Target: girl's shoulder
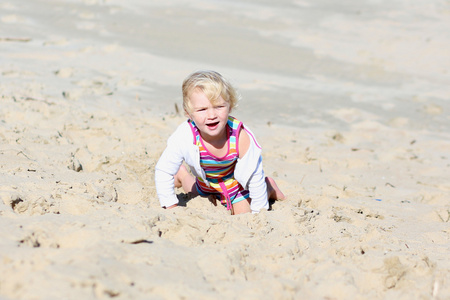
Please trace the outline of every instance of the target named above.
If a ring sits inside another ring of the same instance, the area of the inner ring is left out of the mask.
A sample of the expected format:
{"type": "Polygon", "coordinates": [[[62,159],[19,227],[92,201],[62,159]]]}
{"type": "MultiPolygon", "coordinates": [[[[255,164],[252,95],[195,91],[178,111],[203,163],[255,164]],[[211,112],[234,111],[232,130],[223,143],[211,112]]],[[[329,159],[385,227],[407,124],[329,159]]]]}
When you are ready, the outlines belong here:
{"type": "Polygon", "coordinates": [[[187,121],[182,122],[177,128],[173,134],[185,134],[186,132],[190,132],[192,131],[191,128],[190,120],[185,120],[187,121]]]}
{"type": "Polygon", "coordinates": [[[240,127],[238,134],[238,149],[239,157],[242,158],[247,152],[250,146],[250,142],[251,143],[249,135],[248,135],[246,129],[245,131],[243,127],[240,127]]]}
{"type": "Polygon", "coordinates": [[[193,135],[190,123],[189,124],[190,119],[186,121],[182,122],[171,135],[169,138],[168,142],[174,142],[179,144],[192,142],[193,138],[193,135]]]}

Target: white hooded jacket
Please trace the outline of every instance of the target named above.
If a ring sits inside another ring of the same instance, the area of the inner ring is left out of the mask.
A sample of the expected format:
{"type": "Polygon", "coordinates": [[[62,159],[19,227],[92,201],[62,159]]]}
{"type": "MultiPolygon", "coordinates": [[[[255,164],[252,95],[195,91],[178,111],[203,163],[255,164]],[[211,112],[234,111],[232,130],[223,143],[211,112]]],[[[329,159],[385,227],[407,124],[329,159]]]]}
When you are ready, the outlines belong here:
{"type": "MultiPolygon", "coordinates": [[[[168,207],[178,203],[174,187],[174,176],[178,171],[184,160],[189,167],[194,176],[200,177],[207,183],[205,172],[200,165],[200,158],[199,149],[194,143],[194,137],[191,129],[187,121],[182,123],[170,137],[167,142],[167,146],[160,158],[155,168],[155,182],[158,196],[162,207],[168,207]]],[[[234,173],[234,177],[241,185],[244,189],[249,190],[251,201],[251,209],[253,213],[258,213],[262,208],[268,209],[269,207],[266,182],[262,165],[261,149],[249,128],[243,127],[250,136],[250,145],[245,155],[237,161],[234,173]]]]}

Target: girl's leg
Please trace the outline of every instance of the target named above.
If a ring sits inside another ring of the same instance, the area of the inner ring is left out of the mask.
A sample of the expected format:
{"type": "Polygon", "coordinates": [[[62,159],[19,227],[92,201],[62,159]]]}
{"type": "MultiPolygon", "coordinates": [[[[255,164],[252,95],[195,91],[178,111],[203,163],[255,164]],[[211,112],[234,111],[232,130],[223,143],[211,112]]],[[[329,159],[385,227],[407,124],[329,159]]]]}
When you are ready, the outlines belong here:
{"type": "Polygon", "coordinates": [[[267,177],[264,179],[266,180],[267,188],[268,198],[272,200],[284,200],[285,198],[285,196],[278,187],[276,183],[273,178],[267,177]]]}
{"type": "Polygon", "coordinates": [[[181,165],[178,171],[175,175],[174,177],[174,181],[175,187],[180,188],[181,186],[186,193],[190,193],[194,196],[198,195],[198,193],[195,187],[195,178],[189,173],[184,165],[181,165]]]}
{"type": "Polygon", "coordinates": [[[250,204],[250,200],[243,200],[236,203],[232,204],[232,214],[234,215],[251,212],[250,204]]]}
{"type": "MultiPolygon", "coordinates": [[[[264,179],[266,180],[267,188],[268,198],[272,200],[284,200],[285,196],[282,192],[278,187],[276,183],[273,178],[267,177],[264,179]]],[[[233,214],[237,215],[238,214],[244,213],[251,212],[251,210],[250,205],[251,201],[250,199],[246,201],[245,200],[238,202],[232,205],[233,209],[233,214]]]]}

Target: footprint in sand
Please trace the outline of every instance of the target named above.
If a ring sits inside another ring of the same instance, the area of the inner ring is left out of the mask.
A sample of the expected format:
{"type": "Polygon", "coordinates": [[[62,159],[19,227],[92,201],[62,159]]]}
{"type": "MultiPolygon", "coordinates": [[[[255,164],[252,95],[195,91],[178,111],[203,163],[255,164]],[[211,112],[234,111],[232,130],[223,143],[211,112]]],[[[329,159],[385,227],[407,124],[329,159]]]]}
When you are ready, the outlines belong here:
{"type": "Polygon", "coordinates": [[[69,44],[68,40],[66,38],[58,37],[54,37],[43,43],[44,46],[65,46],[69,44]]]}
{"type": "Polygon", "coordinates": [[[434,104],[428,104],[430,105],[426,105],[423,110],[424,110],[424,112],[430,115],[439,115],[443,113],[443,108],[441,106],[434,104]]]}
{"type": "Polygon", "coordinates": [[[90,19],[94,19],[95,18],[95,14],[91,12],[81,12],[80,14],[79,12],[79,17],[86,20],[90,19]]]}
{"type": "Polygon", "coordinates": [[[73,68],[63,68],[54,72],[54,73],[57,77],[64,78],[72,77],[74,72],[73,68]]]}
{"type": "Polygon", "coordinates": [[[6,15],[1,17],[0,20],[4,23],[10,24],[21,23],[24,21],[24,18],[15,14],[10,14],[12,15],[6,15]]]}
{"type": "Polygon", "coordinates": [[[6,2],[8,3],[4,3],[0,4],[0,9],[3,10],[12,10],[16,9],[16,5],[15,7],[13,4],[6,2]]]}
{"type": "Polygon", "coordinates": [[[83,0],[84,4],[89,5],[95,5],[99,3],[99,0],[84,0],[84,2],[83,0]]]}
{"type": "Polygon", "coordinates": [[[96,24],[93,22],[85,21],[84,22],[80,22],[75,26],[79,29],[84,30],[92,30],[96,28],[96,24]]]}

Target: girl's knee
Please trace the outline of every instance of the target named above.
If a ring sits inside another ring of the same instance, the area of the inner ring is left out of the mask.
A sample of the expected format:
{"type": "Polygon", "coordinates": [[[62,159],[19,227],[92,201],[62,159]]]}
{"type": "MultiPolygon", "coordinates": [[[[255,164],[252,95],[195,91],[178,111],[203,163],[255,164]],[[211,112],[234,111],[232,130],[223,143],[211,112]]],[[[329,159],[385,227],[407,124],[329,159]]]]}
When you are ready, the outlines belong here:
{"type": "Polygon", "coordinates": [[[174,183],[176,188],[178,188],[182,187],[183,178],[184,178],[186,174],[188,174],[186,167],[183,165],[181,165],[178,171],[174,176],[174,183]]]}
{"type": "Polygon", "coordinates": [[[250,201],[246,200],[242,200],[232,205],[233,209],[233,214],[235,215],[240,214],[247,213],[251,212],[250,203],[250,201]]]}

